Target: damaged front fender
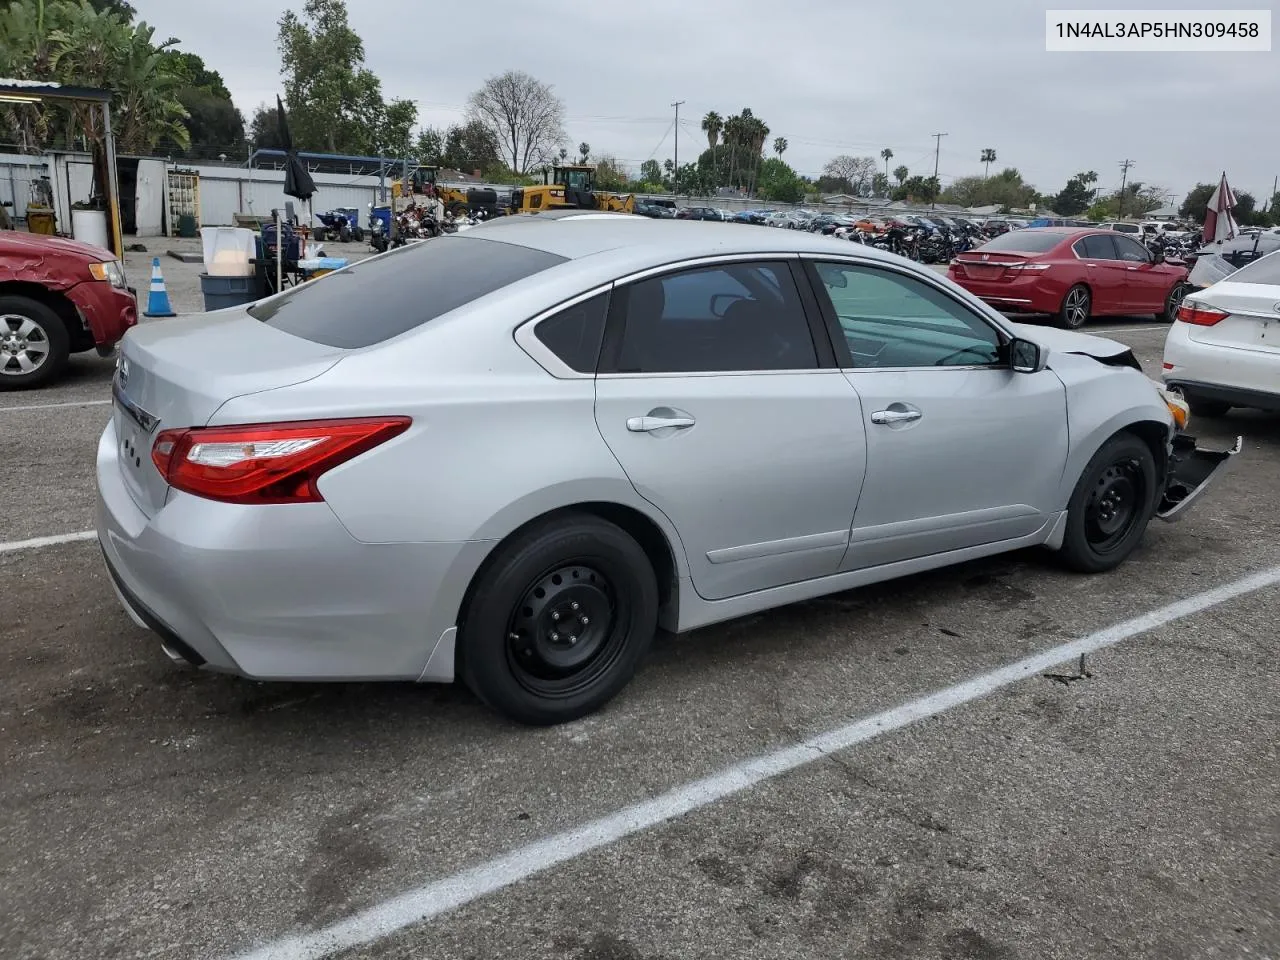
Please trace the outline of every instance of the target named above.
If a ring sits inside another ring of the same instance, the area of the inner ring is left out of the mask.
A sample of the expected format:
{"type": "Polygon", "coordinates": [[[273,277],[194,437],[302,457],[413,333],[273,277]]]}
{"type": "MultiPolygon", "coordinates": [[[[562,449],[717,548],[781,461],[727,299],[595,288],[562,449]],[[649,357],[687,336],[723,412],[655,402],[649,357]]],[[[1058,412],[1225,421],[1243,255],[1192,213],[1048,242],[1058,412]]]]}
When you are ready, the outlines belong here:
{"type": "Polygon", "coordinates": [[[1233,447],[1223,451],[1212,451],[1199,448],[1194,438],[1183,434],[1176,434],[1172,440],[1169,463],[1163,494],[1154,516],[1169,522],[1180,519],[1201,496],[1211,483],[1222,475],[1243,447],[1243,438],[1238,436],[1233,447]]]}

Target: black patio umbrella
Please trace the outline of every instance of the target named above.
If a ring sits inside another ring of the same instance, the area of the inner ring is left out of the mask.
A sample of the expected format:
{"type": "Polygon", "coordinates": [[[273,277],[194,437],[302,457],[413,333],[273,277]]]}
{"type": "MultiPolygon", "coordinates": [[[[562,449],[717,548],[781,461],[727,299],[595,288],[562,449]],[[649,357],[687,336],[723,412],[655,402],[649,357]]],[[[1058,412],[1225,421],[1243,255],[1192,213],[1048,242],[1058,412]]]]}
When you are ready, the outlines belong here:
{"type": "Polygon", "coordinates": [[[282,146],[286,153],[284,194],[308,202],[317,190],[313,179],[298,156],[289,129],[285,109],[281,98],[277,95],[278,115],[278,133],[282,146]]]}

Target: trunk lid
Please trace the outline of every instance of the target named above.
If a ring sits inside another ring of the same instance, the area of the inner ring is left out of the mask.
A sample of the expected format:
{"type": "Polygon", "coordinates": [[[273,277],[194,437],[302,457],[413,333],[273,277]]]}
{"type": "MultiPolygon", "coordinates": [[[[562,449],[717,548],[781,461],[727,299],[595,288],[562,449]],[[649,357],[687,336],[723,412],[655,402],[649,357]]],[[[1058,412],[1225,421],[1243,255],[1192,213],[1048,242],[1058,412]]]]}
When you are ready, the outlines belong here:
{"type": "Polygon", "coordinates": [[[1007,280],[1017,275],[1017,271],[1007,270],[1009,266],[1026,263],[1032,256],[1014,253],[984,253],[970,252],[958,255],[954,259],[957,276],[974,280],[991,281],[1007,280]]]}
{"type": "Polygon", "coordinates": [[[1231,281],[1227,279],[1214,284],[1207,289],[1193,295],[1191,299],[1212,308],[1227,312],[1231,315],[1210,326],[1190,325],[1188,335],[1191,340],[1208,345],[1267,353],[1280,353],[1280,285],[1231,281]]]}
{"type": "Polygon", "coordinates": [[[132,328],[123,341],[113,385],[112,415],[118,439],[120,468],[125,485],[141,510],[149,517],[164,504],[169,486],[150,458],[155,436],[164,429],[203,426],[222,405],[233,398],[293,385],[316,377],[336,364],[346,352],[284,333],[238,311],[165,320],[132,328]]]}

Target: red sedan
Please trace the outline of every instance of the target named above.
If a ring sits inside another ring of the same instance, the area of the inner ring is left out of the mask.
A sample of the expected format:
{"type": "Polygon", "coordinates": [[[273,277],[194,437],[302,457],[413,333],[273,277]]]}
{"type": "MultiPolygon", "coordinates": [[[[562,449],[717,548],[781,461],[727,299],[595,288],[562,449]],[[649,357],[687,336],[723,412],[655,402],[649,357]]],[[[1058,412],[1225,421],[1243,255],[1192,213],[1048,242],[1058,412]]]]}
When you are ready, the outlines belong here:
{"type": "Polygon", "coordinates": [[[1182,262],[1165,260],[1128,236],[1108,230],[1054,227],[1013,230],[951,260],[947,275],[959,285],[1002,311],[1053,314],[1061,326],[1073,329],[1083,326],[1091,317],[1153,314],[1171,323],[1185,291],[1188,269],[1182,262]]]}

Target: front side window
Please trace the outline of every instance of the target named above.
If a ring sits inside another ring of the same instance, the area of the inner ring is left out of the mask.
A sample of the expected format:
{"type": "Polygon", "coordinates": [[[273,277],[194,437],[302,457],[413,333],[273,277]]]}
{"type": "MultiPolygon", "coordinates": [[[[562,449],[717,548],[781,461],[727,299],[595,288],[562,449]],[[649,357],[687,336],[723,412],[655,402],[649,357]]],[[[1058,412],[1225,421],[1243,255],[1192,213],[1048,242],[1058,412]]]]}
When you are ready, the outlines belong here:
{"type": "Polygon", "coordinates": [[[923,282],[896,272],[876,268],[832,262],[815,266],[857,368],[899,368],[998,364],[1001,358],[1000,339],[996,330],[950,296],[923,282]]]}
{"type": "Polygon", "coordinates": [[[812,337],[793,275],[785,262],[719,264],[642,280],[621,290],[625,321],[617,365],[618,373],[748,372],[816,368],[818,364],[812,337]]]}

